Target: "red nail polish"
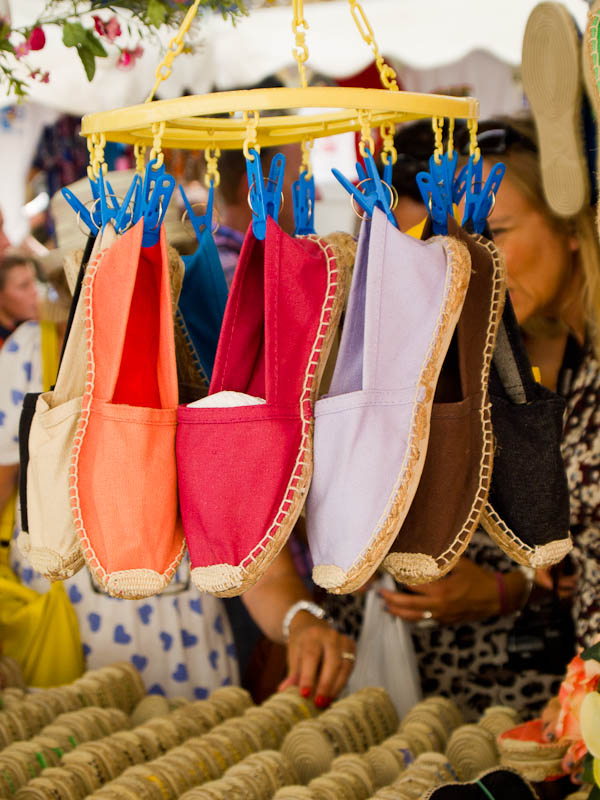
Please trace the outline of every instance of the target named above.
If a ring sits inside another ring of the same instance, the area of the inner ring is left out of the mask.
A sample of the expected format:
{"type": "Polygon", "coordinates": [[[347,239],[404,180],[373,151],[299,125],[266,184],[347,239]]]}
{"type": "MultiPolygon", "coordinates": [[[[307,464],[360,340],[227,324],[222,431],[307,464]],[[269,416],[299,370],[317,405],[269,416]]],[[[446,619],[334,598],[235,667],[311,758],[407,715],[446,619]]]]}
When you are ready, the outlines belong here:
{"type": "Polygon", "coordinates": [[[307,698],[311,695],[311,691],[310,687],[302,687],[300,691],[301,695],[303,698],[307,698]]]}
{"type": "Polygon", "coordinates": [[[324,708],[327,704],[325,696],[319,695],[315,697],[315,705],[319,708],[324,708]]]}
{"type": "Polygon", "coordinates": [[[334,698],[330,697],[326,697],[325,700],[325,707],[326,707],[330,706],[333,701],[334,698]]]}

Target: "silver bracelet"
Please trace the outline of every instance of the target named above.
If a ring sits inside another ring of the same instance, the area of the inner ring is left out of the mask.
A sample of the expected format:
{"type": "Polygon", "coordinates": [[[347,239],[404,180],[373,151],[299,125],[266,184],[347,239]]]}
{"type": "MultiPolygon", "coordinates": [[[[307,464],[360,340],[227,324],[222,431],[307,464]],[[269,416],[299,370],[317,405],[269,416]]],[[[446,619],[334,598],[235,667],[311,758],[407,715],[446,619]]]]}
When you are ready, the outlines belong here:
{"type": "Polygon", "coordinates": [[[287,641],[289,637],[291,622],[298,612],[302,611],[306,611],[318,619],[324,619],[326,615],[325,610],[312,601],[304,600],[300,600],[292,605],[287,611],[283,619],[282,626],[282,634],[285,641],[287,641]]]}

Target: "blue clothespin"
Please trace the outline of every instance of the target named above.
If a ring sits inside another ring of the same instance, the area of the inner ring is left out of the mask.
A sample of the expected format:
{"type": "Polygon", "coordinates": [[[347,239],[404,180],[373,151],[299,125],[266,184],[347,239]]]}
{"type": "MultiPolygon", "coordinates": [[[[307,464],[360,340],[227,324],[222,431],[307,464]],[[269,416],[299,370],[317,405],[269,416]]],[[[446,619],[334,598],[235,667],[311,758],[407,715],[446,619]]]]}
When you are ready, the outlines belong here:
{"type": "Polygon", "coordinates": [[[364,160],[365,168],[357,161],[356,166],[359,181],[367,181],[364,191],[362,191],[351,183],[339,170],[333,168],[332,173],[368,216],[372,216],[375,205],[385,213],[389,221],[397,228],[397,223],[391,210],[390,203],[391,198],[383,185],[371,152],[367,148],[364,160]]]}
{"type": "Polygon", "coordinates": [[[139,199],[142,189],[142,180],[139,174],[135,174],[126,195],[120,208],[114,219],[114,224],[116,232],[123,232],[133,224],[135,219],[135,206],[139,199]]]}
{"type": "Polygon", "coordinates": [[[441,155],[440,160],[440,164],[436,162],[435,156],[432,155],[429,162],[430,168],[429,172],[439,188],[439,193],[446,206],[446,213],[452,217],[454,213],[455,193],[454,194],[455,176],[458,160],[458,154],[455,150],[450,157],[447,152],[441,155]]]}
{"type": "Polygon", "coordinates": [[[208,193],[207,206],[204,214],[196,214],[193,209],[181,185],[179,189],[188,213],[188,217],[198,241],[199,242],[207,230],[212,234],[212,222],[214,198],[214,182],[212,179],[208,193]]]}
{"type": "Polygon", "coordinates": [[[253,160],[247,159],[246,164],[248,179],[250,204],[253,216],[252,225],[255,238],[264,240],[266,233],[266,224],[267,216],[271,216],[277,223],[280,206],[285,166],[285,156],[280,153],[276,154],[271,163],[268,180],[264,180],[259,153],[252,148],[248,152],[253,156],[253,160]]]}
{"type": "Polygon", "coordinates": [[[176,184],[175,179],[164,170],[164,166],[160,166],[157,170],[153,170],[154,161],[150,161],[147,166],[142,196],[142,204],[144,224],[144,230],[142,240],[142,247],[152,247],[160,240],[160,229],[176,184]]]}
{"type": "Polygon", "coordinates": [[[482,187],[482,181],[483,163],[481,157],[476,163],[472,155],[466,167],[465,196],[465,207],[463,219],[463,225],[472,218],[476,203],[482,187]]]}
{"type": "Polygon", "coordinates": [[[313,176],[306,178],[307,170],[302,170],[298,179],[292,185],[293,206],[296,236],[315,234],[314,221],[315,197],[315,188],[313,176]]]}
{"type": "Polygon", "coordinates": [[[383,182],[387,184],[388,186],[392,187],[392,176],[393,166],[391,157],[388,153],[388,163],[384,164],[382,178],[383,176],[383,182]]]}
{"type": "Polygon", "coordinates": [[[474,232],[483,233],[486,221],[495,203],[495,197],[499,188],[505,172],[505,164],[497,163],[491,170],[482,189],[482,158],[475,164],[472,157],[468,164],[466,188],[465,212],[462,223],[463,227],[470,219],[474,232]]]}
{"type": "Polygon", "coordinates": [[[458,175],[453,182],[452,191],[453,203],[458,206],[466,192],[467,182],[467,178],[468,164],[463,166],[458,175]]]}
{"type": "Polygon", "coordinates": [[[61,191],[67,202],[94,235],[97,234],[100,228],[100,224],[97,224],[92,214],[81,201],[79,198],[77,198],[71,190],[67,188],[63,188],[61,191]]]}
{"type": "MultiPolygon", "coordinates": [[[[117,231],[120,231],[115,222],[121,210],[116,198],[109,185],[105,183],[102,171],[100,169],[98,180],[99,200],[102,229],[109,222],[113,222],[117,231]]],[[[123,220],[126,228],[130,220],[123,220]]]]}
{"type": "Polygon", "coordinates": [[[432,222],[433,234],[439,234],[446,235],[448,231],[447,227],[448,209],[448,200],[437,181],[432,176],[429,172],[422,171],[416,175],[417,185],[432,222]]]}

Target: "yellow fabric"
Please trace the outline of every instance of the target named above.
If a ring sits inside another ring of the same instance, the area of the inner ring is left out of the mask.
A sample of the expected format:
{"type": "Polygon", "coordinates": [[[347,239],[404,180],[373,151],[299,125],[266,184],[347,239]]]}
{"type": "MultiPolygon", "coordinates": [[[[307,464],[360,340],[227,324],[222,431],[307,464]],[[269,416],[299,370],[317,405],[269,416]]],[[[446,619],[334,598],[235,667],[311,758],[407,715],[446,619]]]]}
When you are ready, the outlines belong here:
{"type": "Polygon", "coordinates": [[[81,676],[84,670],[84,663],[77,618],[62,583],[54,583],[48,592],[40,594],[18,582],[14,577],[0,577],[0,596],[2,600],[0,611],[0,638],[3,654],[14,658],[20,665],[26,685],[38,687],[49,687],[71,682],[81,676]]]}
{"type": "Polygon", "coordinates": [[[10,544],[14,528],[16,499],[17,495],[16,489],[8,502],[3,512],[0,516],[0,570],[8,567],[9,559],[10,544]]]}
{"type": "Polygon", "coordinates": [[[406,234],[416,239],[420,240],[426,223],[428,219],[427,215],[422,221],[417,224],[406,231],[406,234]]]}
{"type": "Polygon", "coordinates": [[[53,322],[43,321],[40,323],[41,333],[42,380],[44,393],[49,391],[55,381],[58,372],[59,358],[58,335],[57,327],[53,322]]]}
{"type": "MultiPolygon", "coordinates": [[[[48,592],[40,594],[21,584],[8,565],[8,547],[1,547],[2,557],[0,564],[0,640],[3,654],[14,658],[20,665],[26,685],[37,687],[49,687],[71,682],[81,676],[85,668],[77,618],[62,583],[54,583],[48,592]]],[[[41,346],[43,385],[46,392],[56,379],[59,355],[57,330],[55,324],[41,322],[41,346]]],[[[2,541],[11,540],[14,523],[15,503],[11,502],[7,507],[11,512],[3,514],[0,523],[0,534],[2,541]]]]}

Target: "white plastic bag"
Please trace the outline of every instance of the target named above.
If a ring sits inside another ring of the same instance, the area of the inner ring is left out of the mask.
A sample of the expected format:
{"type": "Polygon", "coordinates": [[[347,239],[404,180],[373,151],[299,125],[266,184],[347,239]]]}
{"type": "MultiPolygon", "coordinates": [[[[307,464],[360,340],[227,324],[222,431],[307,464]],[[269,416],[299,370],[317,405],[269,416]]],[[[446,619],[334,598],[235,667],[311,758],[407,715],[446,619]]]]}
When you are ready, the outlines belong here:
{"type": "Polygon", "coordinates": [[[385,574],[367,590],[364,618],[361,633],[357,644],[356,663],[346,688],[347,694],[368,686],[381,686],[387,690],[396,708],[400,719],[422,698],[416,658],[409,627],[405,621],[384,611],[382,599],[376,594],[380,588],[395,590],[395,584],[390,574],[385,574]]]}

